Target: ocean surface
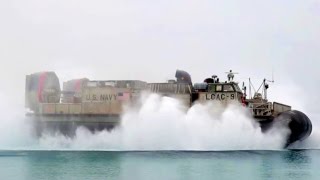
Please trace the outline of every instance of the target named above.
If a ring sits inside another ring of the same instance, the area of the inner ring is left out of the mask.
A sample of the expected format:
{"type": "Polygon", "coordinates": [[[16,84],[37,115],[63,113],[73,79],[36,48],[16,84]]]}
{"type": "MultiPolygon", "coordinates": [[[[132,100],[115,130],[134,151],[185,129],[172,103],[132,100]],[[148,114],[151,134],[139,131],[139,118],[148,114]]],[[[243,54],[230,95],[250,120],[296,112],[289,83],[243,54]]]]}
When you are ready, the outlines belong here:
{"type": "Polygon", "coordinates": [[[320,178],[320,150],[285,150],[283,151],[227,151],[207,152],[193,151],[131,151],[123,152],[101,151],[0,151],[0,179],[144,179],[148,180],[153,179],[226,179],[282,179],[302,179],[300,180],[312,179],[316,180],[320,178]]]}

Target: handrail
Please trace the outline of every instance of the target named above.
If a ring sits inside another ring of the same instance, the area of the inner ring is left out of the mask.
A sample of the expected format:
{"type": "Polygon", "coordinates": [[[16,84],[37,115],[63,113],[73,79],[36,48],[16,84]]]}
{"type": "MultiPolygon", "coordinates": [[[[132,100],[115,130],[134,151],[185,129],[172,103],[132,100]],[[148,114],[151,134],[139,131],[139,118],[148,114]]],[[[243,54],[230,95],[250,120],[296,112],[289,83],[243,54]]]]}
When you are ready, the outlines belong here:
{"type": "Polygon", "coordinates": [[[268,107],[271,106],[272,108],[272,103],[270,102],[266,102],[268,103],[248,103],[250,104],[249,108],[252,109],[266,109],[264,108],[259,108],[260,106],[267,105],[268,107]],[[255,105],[258,105],[256,107],[252,107],[255,105]]]}
{"type": "Polygon", "coordinates": [[[249,108],[250,109],[251,109],[254,116],[270,116],[272,113],[272,103],[270,102],[266,102],[268,103],[250,103],[249,108]]]}

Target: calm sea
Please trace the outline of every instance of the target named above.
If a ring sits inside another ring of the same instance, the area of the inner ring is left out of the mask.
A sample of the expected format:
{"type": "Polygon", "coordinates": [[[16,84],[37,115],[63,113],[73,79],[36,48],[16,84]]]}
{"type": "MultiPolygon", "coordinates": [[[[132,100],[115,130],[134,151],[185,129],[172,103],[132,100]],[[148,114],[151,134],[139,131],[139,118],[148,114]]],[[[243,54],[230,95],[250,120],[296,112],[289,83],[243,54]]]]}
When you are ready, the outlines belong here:
{"type": "Polygon", "coordinates": [[[0,179],[96,179],[179,179],[183,180],[188,179],[248,179],[308,179],[320,180],[320,151],[316,150],[297,150],[295,151],[237,151],[215,152],[195,152],[173,151],[135,152],[125,152],[73,151],[0,151],[0,179]]]}

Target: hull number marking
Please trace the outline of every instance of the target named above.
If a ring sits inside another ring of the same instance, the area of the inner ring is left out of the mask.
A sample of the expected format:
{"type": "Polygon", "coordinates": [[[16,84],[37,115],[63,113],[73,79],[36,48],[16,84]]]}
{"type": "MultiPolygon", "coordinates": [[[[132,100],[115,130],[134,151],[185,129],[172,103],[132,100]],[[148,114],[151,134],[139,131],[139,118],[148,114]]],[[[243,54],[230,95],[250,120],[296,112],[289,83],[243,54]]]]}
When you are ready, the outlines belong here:
{"type": "Polygon", "coordinates": [[[206,94],[205,99],[208,100],[217,100],[221,101],[229,99],[232,100],[236,99],[235,98],[235,94],[206,94]]]}

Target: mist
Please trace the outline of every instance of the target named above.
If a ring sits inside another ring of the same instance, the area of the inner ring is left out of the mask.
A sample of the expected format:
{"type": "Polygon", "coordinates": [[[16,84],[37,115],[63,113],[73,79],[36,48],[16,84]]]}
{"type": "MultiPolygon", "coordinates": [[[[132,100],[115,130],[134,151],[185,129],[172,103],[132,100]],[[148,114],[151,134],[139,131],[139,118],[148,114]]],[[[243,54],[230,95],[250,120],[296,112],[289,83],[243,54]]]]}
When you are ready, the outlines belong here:
{"type": "Polygon", "coordinates": [[[123,117],[124,124],[113,132],[104,132],[92,134],[81,127],[75,139],[66,138],[58,134],[54,136],[45,136],[39,140],[31,137],[31,128],[25,120],[24,97],[25,75],[42,71],[56,71],[62,82],[70,79],[86,77],[92,80],[125,79],[143,80],[149,82],[162,82],[173,78],[176,69],[183,69],[190,73],[194,82],[200,82],[216,73],[221,79],[225,79],[225,72],[231,69],[240,73],[235,77],[239,84],[251,77],[257,87],[264,77],[270,80],[274,71],[275,83],[270,84],[269,100],[291,105],[295,109],[305,112],[311,118],[314,128],[311,137],[299,147],[317,148],[320,141],[319,128],[319,107],[320,97],[318,93],[320,78],[319,70],[320,26],[320,4],[318,0],[299,1],[295,0],[257,2],[253,0],[235,1],[168,1],[154,2],[143,0],[132,2],[124,0],[116,1],[106,1],[98,0],[90,2],[86,1],[59,0],[55,1],[41,0],[24,1],[20,0],[2,0],[0,4],[0,60],[1,64],[0,79],[0,113],[0,148],[49,148],[94,149],[107,149],[107,144],[116,149],[152,149],[151,145],[161,149],[251,149],[278,148],[282,140],[270,145],[268,140],[278,136],[259,134],[259,130],[245,111],[235,107],[229,107],[223,112],[212,115],[204,110],[211,106],[195,106],[188,111],[181,110],[178,102],[168,99],[157,99],[162,103],[146,101],[149,106],[163,107],[161,112],[152,110],[146,111],[146,105],[139,112],[126,111],[123,117]],[[152,136],[154,140],[146,139],[147,144],[131,144],[125,141],[124,136],[135,142],[145,133],[131,137],[125,133],[137,130],[134,124],[141,126],[149,125],[151,119],[156,119],[157,127],[150,126],[156,133],[152,136]],[[239,137],[242,122],[249,130],[240,144],[234,143],[233,130],[239,137]],[[122,139],[120,145],[114,142],[102,143],[101,147],[90,143],[104,139],[105,136],[122,139]],[[193,135],[190,144],[178,133],[187,133],[187,129],[193,135]],[[181,124],[180,130],[165,126],[162,122],[181,124]],[[209,131],[218,137],[227,141],[212,140],[208,137],[209,131]],[[266,144],[248,144],[243,141],[257,141],[262,138],[266,144]],[[231,129],[225,128],[225,124],[231,125],[236,124],[237,128],[231,129]],[[207,130],[191,129],[190,125],[199,126],[207,130]],[[233,115],[233,111],[242,114],[239,118],[233,115]],[[86,136],[90,137],[92,141],[81,141],[86,136]],[[167,112],[165,106],[170,106],[173,112],[167,112]],[[167,144],[155,143],[165,139],[167,144]],[[212,121],[222,123],[212,126],[212,121]],[[258,139],[250,139],[254,135],[258,139]],[[227,146],[227,142],[235,146],[227,146]],[[210,139],[211,143],[203,142],[210,139]],[[158,138],[164,134],[165,138],[158,138]],[[196,121],[200,124],[191,124],[196,121]],[[198,136],[207,137],[203,139],[198,136]]]}

